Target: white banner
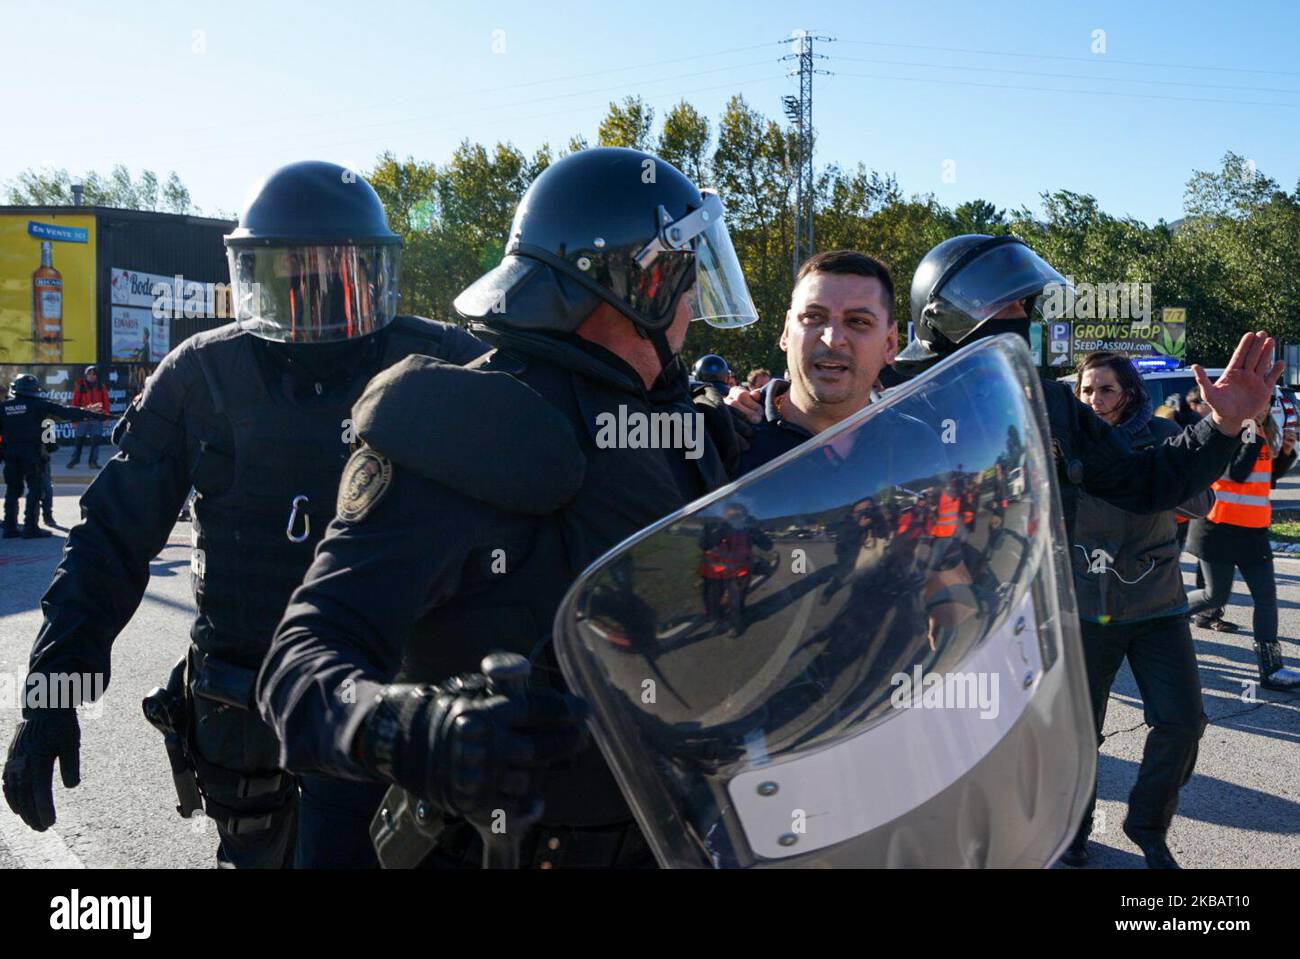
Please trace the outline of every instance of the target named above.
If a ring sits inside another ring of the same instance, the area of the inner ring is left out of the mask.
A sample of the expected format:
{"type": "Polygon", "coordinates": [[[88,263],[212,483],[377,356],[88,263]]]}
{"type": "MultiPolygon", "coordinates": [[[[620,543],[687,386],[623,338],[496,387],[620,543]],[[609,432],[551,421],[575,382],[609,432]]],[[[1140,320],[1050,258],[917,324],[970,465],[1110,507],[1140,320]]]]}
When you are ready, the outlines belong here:
{"type": "Polygon", "coordinates": [[[166,276],[111,267],[110,301],[115,306],[149,309],[157,316],[176,316],[212,318],[228,314],[228,284],[187,280],[181,275],[166,276]]]}

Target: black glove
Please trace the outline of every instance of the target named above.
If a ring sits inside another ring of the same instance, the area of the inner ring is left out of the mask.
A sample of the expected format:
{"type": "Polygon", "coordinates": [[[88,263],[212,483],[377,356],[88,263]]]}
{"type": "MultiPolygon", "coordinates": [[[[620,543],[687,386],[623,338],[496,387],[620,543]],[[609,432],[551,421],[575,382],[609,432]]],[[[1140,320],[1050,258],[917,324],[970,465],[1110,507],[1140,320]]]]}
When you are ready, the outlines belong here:
{"type": "Polygon", "coordinates": [[[585,706],[579,698],[544,689],[529,689],[525,695],[507,697],[491,691],[483,674],[469,674],[435,686],[396,684],[383,687],[354,744],[357,757],[368,769],[434,804],[442,811],[474,821],[500,808],[516,812],[529,811],[540,802],[541,771],[573,758],[585,746],[585,706]]]}
{"type": "Polygon", "coordinates": [[[79,746],[80,732],[75,710],[45,710],[20,723],[11,743],[3,773],[3,793],[11,809],[31,828],[37,831],[45,831],[56,822],[53,798],[53,765],[58,758],[64,786],[70,788],[80,784],[79,746]]]}

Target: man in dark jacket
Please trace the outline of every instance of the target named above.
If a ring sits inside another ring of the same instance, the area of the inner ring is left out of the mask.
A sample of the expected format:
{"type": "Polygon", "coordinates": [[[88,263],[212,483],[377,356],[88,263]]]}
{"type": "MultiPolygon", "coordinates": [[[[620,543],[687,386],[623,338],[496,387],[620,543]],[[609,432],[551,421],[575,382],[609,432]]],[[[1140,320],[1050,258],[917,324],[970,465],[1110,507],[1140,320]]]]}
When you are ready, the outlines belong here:
{"type": "MultiPolygon", "coordinates": [[[[109,673],[112,644],[139,606],[148,585],[151,559],[165,546],[191,488],[195,489],[192,569],[197,615],[190,631],[191,649],[174,676],[178,736],[190,780],[197,774],[202,810],[217,826],[219,867],[373,866],[367,824],[383,790],[307,776],[300,782],[279,767],[277,739],[252,708],[252,680],[292,591],[300,582],[333,511],[340,475],[356,440],[350,410],[372,376],[414,354],[458,364],[477,358],[487,347],[457,327],[396,313],[398,236],[389,230],[379,198],[364,180],[334,164],[307,162],[281,167],[257,188],[228,243],[237,322],[189,338],[163,360],[116,430],[122,453],[107,463],[80,501],[84,520],[70,532],[64,557],[42,602],[45,619],[33,648],[28,684],[55,673],[109,673]]],[[[56,757],[66,786],[77,786],[80,734],[73,703],[55,708],[25,707],[4,770],[4,795],[29,827],[42,832],[56,822],[51,781],[56,757]]]]}
{"type": "MultiPolygon", "coordinates": [[[[478,862],[479,835],[503,835],[520,846],[523,863],[538,866],[643,866],[654,862],[612,775],[594,748],[581,746],[581,708],[568,696],[548,640],[556,609],[575,577],[595,558],[632,534],[727,480],[712,443],[692,450],[615,433],[608,425],[694,419],[684,370],[676,358],[691,318],[732,326],[755,318],[716,195],[700,191],[674,166],[640,151],[600,147],[571,154],[540,174],[519,204],[504,262],[456,298],[456,309],[477,322],[497,350],[470,372],[411,360],[376,380],[356,408],[357,427],[368,446],[353,457],[340,487],[338,511],[303,585],[295,594],[257,680],[258,706],[280,736],[286,768],[395,784],[403,797],[385,806],[417,809],[421,821],[446,823],[426,852],[437,865],[478,862]],[[497,649],[528,657],[535,664],[528,689],[501,696],[479,663],[497,649]],[[494,456],[429,455],[430,440],[444,430],[494,437],[494,456]],[[424,410],[452,396],[463,408],[459,424],[431,428],[424,410]],[[541,781],[542,772],[573,760],[541,781]]],[[[416,834],[398,833],[405,862],[426,858],[416,834]]]]}
{"type": "MultiPolygon", "coordinates": [[[[1240,444],[1238,434],[1256,409],[1267,403],[1286,364],[1273,361],[1274,339],[1261,332],[1243,336],[1224,374],[1212,385],[1201,366],[1191,367],[1211,414],[1171,442],[1135,452],[1116,432],[1073,396],[1066,383],[1042,380],[1068,534],[1072,535],[1078,496],[1082,490],[1132,512],[1159,512],[1171,509],[1214,482],[1240,444]]],[[[1066,280],[1016,236],[963,235],[942,241],[923,258],[912,281],[912,315],[917,337],[897,358],[896,367],[903,376],[914,376],[966,345],[987,336],[1013,332],[1028,341],[1031,317],[1049,295],[1069,288],[1066,280]]]]}
{"type": "Polygon", "coordinates": [[[30,374],[22,374],[15,378],[9,389],[9,397],[0,404],[0,433],[4,438],[4,475],[6,487],[3,527],[3,538],[19,537],[18,518],[18,503],[26,488],[26,503],[21,534],[23,538],[39,538],[53,535],[37,525],[44,489],[44,465],[46,461],[47,420],[108,420],[106,414],[67,406],[44,399],[38,379],[30,374]]]}
{"type": "MultiPolygon", "coordinates": [[[[83,376],[76,381],[71,401],[74,407],[110,414],[111,404],[107,388],[99,379],[97,367],[89,365],[85,370],[83,376]]],[[[76,444],[68,468],[73,468],[78,465],[85,440],[89,438],[91,442],[88,464],[91,469],[98,468],[97,451],[103,436],[103,427],[98,423],[87,422],[78,427],[76,444]]]]}

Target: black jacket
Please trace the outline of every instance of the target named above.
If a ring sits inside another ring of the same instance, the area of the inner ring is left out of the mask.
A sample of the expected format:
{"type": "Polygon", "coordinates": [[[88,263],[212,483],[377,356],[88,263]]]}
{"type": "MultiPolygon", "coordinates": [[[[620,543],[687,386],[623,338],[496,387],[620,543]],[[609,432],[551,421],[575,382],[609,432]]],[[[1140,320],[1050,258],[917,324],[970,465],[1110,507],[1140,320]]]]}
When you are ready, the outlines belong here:
{"type": "Polygon", "coordinates": [[[1067,532],[1072,542],[1079,497],[1084,492],[1120,508],[1134,513],[1157,513],[1171,510],[1211,485],[1218,478],[1241,443],[1239,437],[1223,435],[1208,417],[1163,443],[1135,450],[1119,430],[1112,428],[1074,396],[1069,386],[1061,381],[1042,380],[1067,532]]]}
{"type": "MultiPolygon", "coordinates": [[[[330,456],[318,458],[299,454],[302,437],[285,427],[255,449],[237,442],[233,417],[217,410],[220,388],[242,393],[247,379],[233,382],[233,362],[251,353],[260,365],[269,355],[272,345],[230,324],[195,335],[167,355],[114,432],[121,452],[105,465],[81,499],[82,521],[70,531],[63,557],[42,600],[44,620],[31,654],[31,673],[100,673],[108,684],[112,643],[137,610],[148,585],[151,561],[166,544],[192,486],[209,494],[196,499],[192,568],[198,613],[190,635],[204,651],[256,667],[291,592],[301,580],[332,509],[337,480],[349,451],[338,420],[329,423],[330,456]],[[273,504],[273,514],[240,516],[266,487],[300,482],[326,487],[330,508],[303,542],[291,545],[285,537],[287,499],[273,504]],[[240,510],[222,507],[228,487],[236,481],[253,488],[240,510]],[[249,541],[254,525],[271,543],[264,548],[249,541]],[[225,548],[230,538],[240,541],[238,550],[225,548]],[[271,608],[269,623],[255,629],[271,608]]],[[[412,317],[400,317],[373,341],[371,362],[340,371],[354,397],[390,357],[387,350],[418,345],[420,350],[465,363],[487,348],[460,328],[412,317]]],[[[226,397],[227,405],[243,404],[246,418],[279,423],[310,412],[310,403],[330,400],[330,388],[318,396],[309,377],[279,366],[267,370],[261,394],[226,397]],[[285,392],[305,395],[304,406],[296,405],[285,392]]]]}
{"type": "MultiPolygon", "coordinates": [[[[711,439],[698,459],[687,459],[680,449],[627,448],[598,441],[601,418],[623,407],[630,416],[677,412],[694,416],[686,384],[647,392],[633,368],[598,347],[544,334],[497,336],[498,349],[473,371],[451,370],[412,361],[376,379],[353,413],[364,439],[392,468],[366,509],[352,510],[340,491],[340,515],[332,522],[303,585],[295,592],[258,678],[257,706],[281,738],[283,768],[350,778],[373,778],[349,753],[379,686],[394,680],[433,684],[478,667],[489,650],[515,651],[534,659],[535,681],[563,683],[546,640],[563,594],[586,565],[630,535],[727,481],[711,439]],[[449,427],[456,433],[490,438],[492,456],[436,454],[445,426],[425,416],[425,435],[390,429],[408,407],[439,408],[453,394],[461,404],[449,427]],[[349,695],[335,694],[346,681],[349,695]]],[[[565,773],[547,778],[546,822],[573,826],[628,821],[631,815],[599,753],[591,748],[565,773]]]]}
{"type": "Polygon", "coordinates": [[[44,444],[42,443],[43,423],[49,419],[74,421],[110,419],[107,415],[61,404],[39,397],[18,396],[0,401],[0,435],[3,439],[4,454],[15,459],[39,459],[44,444]]]}
{"type": "MultiPolygon", "coordinates": [[[[1173,511],[1139,514],[1127,511],[1086,493],[1079,495],[1071,555],[1075,588],[1081,620],[1117,624],[1139,621],[1184,612],[1188,606],[1179,564],[1180,548],[1173,511]]],[[[1115,428],[1128,440],[1134,451],[1142,451],[1180,436],[1182,431],[1170,420],[1153,416],[1150,398],[1144,396],[1144,403],[1115,428]]],[[[1211,504],[1209,490],[1203,490],[1182,506],[1185,513],[1204,516],[1211,504]]]]}

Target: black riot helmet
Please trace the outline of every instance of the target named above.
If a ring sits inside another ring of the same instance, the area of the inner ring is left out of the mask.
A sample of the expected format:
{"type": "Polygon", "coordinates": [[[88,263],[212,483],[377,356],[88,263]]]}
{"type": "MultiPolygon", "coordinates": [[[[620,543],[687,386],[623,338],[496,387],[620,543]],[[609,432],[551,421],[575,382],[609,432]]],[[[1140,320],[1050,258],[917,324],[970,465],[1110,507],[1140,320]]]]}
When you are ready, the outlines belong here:
{"type": "Polygon", "coordinates": [[[396,316],[401,238],[389,229],[382,203],[372,187],[355,172],[329,162],[307,161],[281,167],[256,186],[241,215],[238,228],[226,237],[234,306],[239,325],[265,339],[296,344],[333,342],[364,337],[386,326],[396,316]]]}
{"type": "Polygon", "coordinates": [[[20,374],[12,381],[9,391],[10,398],[24,397],[29,398],[40,398],[42,393],[39,381],[33,374],[20,374]]]}
{"type": "Polygon", "coordinates": [[[460,315],[496,328],[572,333],[601,301],[614,307],[657,344],[663,360],[663,333],[672,323],[677,302],[684,293],[692,293],[693,318],[721,327],[743,326],[758,319],[724,221],[722,204],[716,193],[702,191],[670,163],[643,151],[620,148],[595,148],[576,152],[547,167],[530,186],[516,210],[502,263],[457,296],[454,305],[460,315]]]}
{"type": "Polygon", "coordinates": [[[994,320],[996,315],[1015,302],[1025,302],[1026,317],[1033,317],[1039,300],[1049,287],[1057,286],[1063,291],[1069,287],[1067,280],[1017,237],[971,234],[950,238],[932,248],[917,267],[911,289],[911,312],[915,338],[895,360],[901,370],[913,370],[952,353],[978,338],[1012,331],[1028,338],[1029,320],[994,320]]]}
{"type": "Polygon", "coordinates": [[[692,378],[700,382],[710,382],[726,384],[731,376],[731,371],[726,361],[720,356],[716,354],[707,354],[698,359],[692,369],[692,378]]]}

